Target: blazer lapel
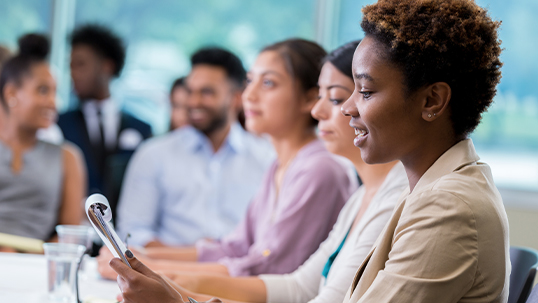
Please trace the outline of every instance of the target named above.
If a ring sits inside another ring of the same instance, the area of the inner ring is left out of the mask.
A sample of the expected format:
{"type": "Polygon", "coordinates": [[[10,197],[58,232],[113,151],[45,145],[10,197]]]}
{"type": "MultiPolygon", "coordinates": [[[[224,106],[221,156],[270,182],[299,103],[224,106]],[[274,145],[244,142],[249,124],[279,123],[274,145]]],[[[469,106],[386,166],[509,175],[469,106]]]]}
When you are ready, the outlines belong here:
{"type": "Polygon", "coordinates": [[[353,302],[363,296],[364,294],[373,282],[379,271],[383,269],[386,261],[388,257],[388,253],[392,245],[393,235],[404,207],[406,199],[406,196],[402,194],[401,200],[394,210],[392,215],[364,261],[363,261],[356,274],[350,289],[350,294],[347,299],[353,298],[353,302]],[[386,250],[387,256],[382,256],[386,250]]]}
{"type": "Polygon", "coordinates": [[[81,144],[82,147],[83,145],[83,148],[91,148],[92,145],[89,136],[84,115],[81,110],[77,110],[75,114],[79,117],[75,121],[79,124],[74,128],[78,129],[78,138],[80,138],[81,144]]]}
{"type": "Polygon", "coordinates": [[[358,269],[351,286],[351,291],[352,293],[355,289],[361,277],[364,272],[364,270],[366,267],[372,255],[375,250],[377,242],[377,239],[375,244],[374,245],[358,269]]]}

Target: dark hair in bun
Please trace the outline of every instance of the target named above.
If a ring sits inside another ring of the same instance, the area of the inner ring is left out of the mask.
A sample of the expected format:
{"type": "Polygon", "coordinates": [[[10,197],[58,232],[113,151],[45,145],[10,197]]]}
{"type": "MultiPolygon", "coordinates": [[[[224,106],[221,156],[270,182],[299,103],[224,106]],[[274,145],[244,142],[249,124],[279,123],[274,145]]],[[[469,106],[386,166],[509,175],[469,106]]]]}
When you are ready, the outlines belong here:
{"type": "Polygon", "coordinates": [[[24,77],[30,74],[32,66],[37,63],[41,63],[45,62],[50,48],[49,42],[46,36],[38,34],[27,34],[18,39],[19,47],[19,53],[15,56],[6,61],[1,70],[0,79],[0,102],[7,111],[8,109],[4,94],[4,88],[7,83],[13,83],[20,86],[24,77]]]}
{"type": "Polygon", "coordinates": [[[43,60],[47,57],[50,50],[50,45],[48,40],[45,36],[37,34],[28,34],[23,36],[19,38],[18,42],[19,46],[19,56],[30,57],[43,60]]]}
{"type": "Polygon", "coordinates": [[[349,42],[331,52],[325,59],[325,62],[329,62],[335,66],[339,71],[353,80],[352,67],[352,62],[354,53],[361,40],[357,40],[355,41],[349,42]]]}

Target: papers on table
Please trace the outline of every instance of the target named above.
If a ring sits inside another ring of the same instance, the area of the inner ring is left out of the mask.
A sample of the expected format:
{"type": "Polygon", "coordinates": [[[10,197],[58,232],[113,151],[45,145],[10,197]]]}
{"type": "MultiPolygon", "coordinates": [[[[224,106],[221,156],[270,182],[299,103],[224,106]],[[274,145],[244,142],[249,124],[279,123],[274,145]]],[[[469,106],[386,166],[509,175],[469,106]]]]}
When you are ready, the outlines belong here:
{"type": "Polygon", "coordinates": [[[15,249],[20,252],[39,253],[43,253],[43,246],[44,241],[37,239],[13,235],[2,233],[0,233],[0,246],[7,247],[15,249]]]}

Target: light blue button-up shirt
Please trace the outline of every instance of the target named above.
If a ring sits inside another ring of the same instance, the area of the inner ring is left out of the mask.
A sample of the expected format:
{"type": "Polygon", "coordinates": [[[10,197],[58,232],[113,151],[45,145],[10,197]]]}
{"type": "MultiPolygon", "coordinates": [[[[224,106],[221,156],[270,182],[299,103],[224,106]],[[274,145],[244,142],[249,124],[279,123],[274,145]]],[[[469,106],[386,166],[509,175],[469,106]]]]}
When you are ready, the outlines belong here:
{"type": "Polygon", "coordinates": [[[168,245],[190,245],[202,238],[220,238],[230,232],[244,216],[249,203],[260,187],[263,176],[274,158],[274,151],[268,141],[257,137],[243,130],[239,124],[234,124],[221,148],[215,153],[209,139],[203,134],[192,127],[188,126],[159,137],[151,139],[141,145],[131,159],[125,177],[118,207],[118,231],[121,238],[130,233],[129,245],[145,245],[154,238],[168,245]]]}

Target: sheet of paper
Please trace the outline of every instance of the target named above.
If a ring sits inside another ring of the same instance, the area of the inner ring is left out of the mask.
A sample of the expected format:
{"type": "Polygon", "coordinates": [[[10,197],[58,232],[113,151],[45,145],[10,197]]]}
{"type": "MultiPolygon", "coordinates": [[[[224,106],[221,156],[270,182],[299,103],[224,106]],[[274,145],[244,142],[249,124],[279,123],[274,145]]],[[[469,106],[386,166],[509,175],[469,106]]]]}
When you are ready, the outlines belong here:
{"type": "Polygon", "coordinates": [[[43,253],[43,248],[42,246],[44,242],[42,240],[25,237],[12,235],[3,233],[0,233],[0,246],[9,247],[17,250],[22,252],[39,253],[43,253]]]}

